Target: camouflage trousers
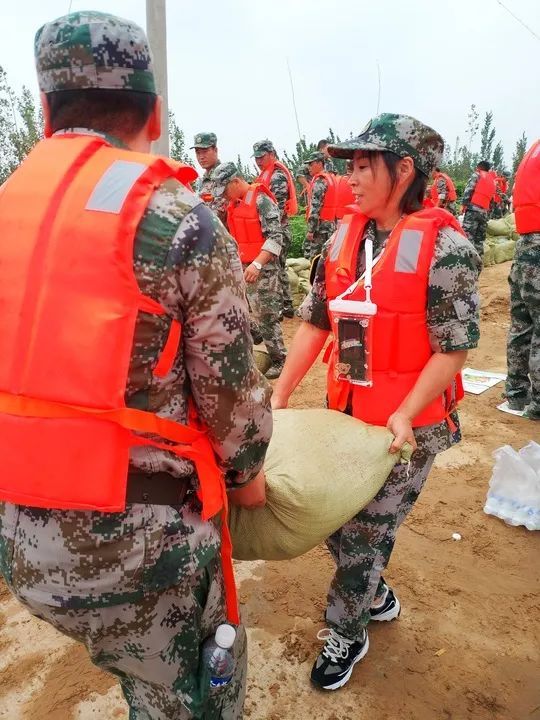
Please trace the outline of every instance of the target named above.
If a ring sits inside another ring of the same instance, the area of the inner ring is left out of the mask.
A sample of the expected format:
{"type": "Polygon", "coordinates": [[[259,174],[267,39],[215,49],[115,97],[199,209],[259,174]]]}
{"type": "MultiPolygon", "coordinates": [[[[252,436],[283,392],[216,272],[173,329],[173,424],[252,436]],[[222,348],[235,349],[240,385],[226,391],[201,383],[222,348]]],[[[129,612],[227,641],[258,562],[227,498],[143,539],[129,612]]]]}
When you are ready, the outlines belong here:
{"type": "Polygon", "coordinates": [[[507,358],[508,372],[506,384],[506,394],[507,398],[524,399],[531,397],[530,409],[536,414],[540,414],[540,232],[521,236],[517,242],[515,255],[509,277],[511,308],[511,321],[507,343],[507,358]]]}
{"type": "Polygon", "coordinates": [[[287,356],[280,323],[280,316],[282,308],[282,295],[281,291],[278,259],[267,262],[260,272],[258,280],[254,283],[246,283],[246,293],[253,318],[262,336],[273,364],[282,366],[287,356]]]}
{"type": "Polygon", "coordinates": [[[464,218],[462,226],[468,238],[482,259],[484,252],[484,246],[488,217],[487,212],[481,209],[476,210],[469,207],[465,211],[464,218]]]}
{"type": "Polygon", "coordinates": [[[384,485],[370,504],[329,538],[327,544],[337,566],[329,591],[326,618],[328,625],[349,639],[359,639],[370,620],[370,609],[375,597],[383,591],[381,575],[388,563],[394,546],[397,530],[417,500],[436,456],[420,449],[413,454],[410,464],[400,464],[395,466],[384,485]]]}
{"type": "Polygon", "coordinates": [[[290,286],[286,266],[286,262],[292,241],[291,230],[288,222],[286,225],[282,225],[283,237],[282,251],[279,258],[279,280],[282,296],[282,311],[293,311],[293,306],[290,291],[290,286]]]}
{"type": "Polygon", "coordinates": [[[85,645],[94,664],[117,677],[130,710],[129,720],[238,720],[242,718],[247,658],[245,630],[239,626],[235,645],[236,669],[232,683],[221,693],[210,689],[208,673],[201,660],[201,645],[226,618],[223,578],[219,552],[219,529],[212,523],[197,518],[194,501],[178,507],[134,504],[128,505],[123,513],[39,510],[0,502],[0,570],[13,593],[33,614],[85,645]]]}
{"type": "Polygon", "coordinates": [[[311,261],[317,256],[321,254],[323,246],[326,244],[335,231],[336,227],[336,223],[326,223],[330,227],[314,232],[313,235],[313,239],[310,241],[306,239],[304,249],[304,255],[311,261]]]}

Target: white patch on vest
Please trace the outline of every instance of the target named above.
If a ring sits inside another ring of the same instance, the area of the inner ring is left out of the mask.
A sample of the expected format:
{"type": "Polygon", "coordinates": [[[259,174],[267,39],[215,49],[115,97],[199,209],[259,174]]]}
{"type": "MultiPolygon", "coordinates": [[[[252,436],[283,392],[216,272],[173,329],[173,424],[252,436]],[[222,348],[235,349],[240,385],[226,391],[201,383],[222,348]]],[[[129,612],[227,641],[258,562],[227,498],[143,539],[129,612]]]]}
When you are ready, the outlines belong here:
{"type": "Polygon", "coordinates": [[[341,222],[335,234],[333,243],[332,243],[329,254],[329,261],[335,262],[339,256],[340,251],[344,241],[346,235],[349,229],[349,223],[341,222]]]}
{"type": "Polygon", "coordinates": [[[119,214],[130,191],[147,168],[146,164],[122,160],[117,160],[105,171],[93,190],[84,209],[117,214],[119,214]]]}
{"type": "Polygon", "coordinates": [[[406,229],[401,232],[397,254],[394,268],[395,272],[412,273],[417,273],[418,260],[423,239],[424,233],[419,230],[406,229]]]}
{"type": "Polygon", "coordinates": [[[540,142],[534,151],[531,156],[531,160],[533,158],[536,158],[540,153],[540,142]]]}
{"type": "Polygon", "coordinates": [[[249,190],[246,194],[245,199],[244,197],[244,202],[246,205],[250,205],[252,200],[253,194],[253,190],[249,190]]]}

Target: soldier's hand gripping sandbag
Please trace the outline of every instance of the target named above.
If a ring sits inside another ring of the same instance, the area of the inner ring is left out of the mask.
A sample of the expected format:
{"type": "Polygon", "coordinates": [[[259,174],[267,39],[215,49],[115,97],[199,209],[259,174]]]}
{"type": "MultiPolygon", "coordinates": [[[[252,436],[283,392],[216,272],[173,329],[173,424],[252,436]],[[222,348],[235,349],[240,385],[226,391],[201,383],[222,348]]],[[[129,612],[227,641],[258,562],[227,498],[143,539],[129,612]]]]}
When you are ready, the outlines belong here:
{"type": "Polygon", "coordinates": [[[322,409],[285,409],[274,411],[274,429],[264,466],[267,483],[265,507],[249,512],[240,507],[231,507],[229,520],[233,544],[233,557],[243,560],[263,559],[268,560],[290,559],[305,553],[323,541],[348,521],[372,500],[385,482],[396,462],[409,460],[410,449],[404,448],[402,454],[390,455],[388,451],[393,439],[392,435],[386,428],[370,426],[340,412],[322,409]]]}

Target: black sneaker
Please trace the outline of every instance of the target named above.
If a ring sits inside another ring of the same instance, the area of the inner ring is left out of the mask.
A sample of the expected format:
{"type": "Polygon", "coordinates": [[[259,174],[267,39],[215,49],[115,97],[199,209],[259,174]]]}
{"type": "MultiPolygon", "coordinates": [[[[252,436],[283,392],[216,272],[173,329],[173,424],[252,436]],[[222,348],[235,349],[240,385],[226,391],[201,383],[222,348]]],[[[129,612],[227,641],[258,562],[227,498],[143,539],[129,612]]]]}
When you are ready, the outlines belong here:
{"type": "Polygon", "coordinates": [[[253,330],[251,333],[252,335],[253,344],[256,345],[262,344],[264,341],[262,334],[258,331],[253,330]]]}
{"type": "Polygon", "coordinates": [[[369,648],[368,631],[364,629],[361,641],[350,640],[340,635],[336,630],[326,628],[318,633],[317,638],[326,641],[314,664],[311,673],[311,681],[317,686],[325,690],[335,690],[343,686],[350,678],[355,664],[365,656],[369,648]]]}
{"type": "Polygon", "coordinates": [[[284,364],[273,364],[268,370],[265,374],[266,378],[271,379],[275,379],[279,378],[283,369],[284,364]]]}
{"type": "Polygon", "coordinates": [[[385,584],[385,591],[382,602],[378,606],[370,608],[371,621],[390,621],[395,619],[400,615],[401,609],[400,603],[393,591],[389,586],[385,584]]]}
{"type": "Polygon", "coordinates": [[[526,406],[528,402],[528,398],[524,397],[518,397],[507,398],[507,402],[509,409],[516,411],[524,411],[526,406]]]}
{"type": "Polygon", "coordinates": [[[282,313],[284,317],[290,319],[294,318],[295,314],[294,310],[291,306],[291,308],[284,308],[282,313]]]}

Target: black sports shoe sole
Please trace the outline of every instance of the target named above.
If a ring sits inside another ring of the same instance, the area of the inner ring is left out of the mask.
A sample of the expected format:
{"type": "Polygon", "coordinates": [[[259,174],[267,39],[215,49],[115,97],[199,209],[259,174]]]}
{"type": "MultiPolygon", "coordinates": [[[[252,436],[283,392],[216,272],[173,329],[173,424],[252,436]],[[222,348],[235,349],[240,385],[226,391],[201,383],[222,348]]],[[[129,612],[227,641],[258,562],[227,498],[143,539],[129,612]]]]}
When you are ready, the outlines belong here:
{"type": "Polygon", "coordinates": [[[311,681],[316,687],[326,691],[333,691],[339,689],[348,682],[352,674],[355,665],[364,658],[368,651],[369,647],[369,638],[366,634],[366,640],[361,650],[357,656],[352,662],[350,667],[346,674],[338,681],[328,686],[322,686],[311,679],[311,681]]]}

